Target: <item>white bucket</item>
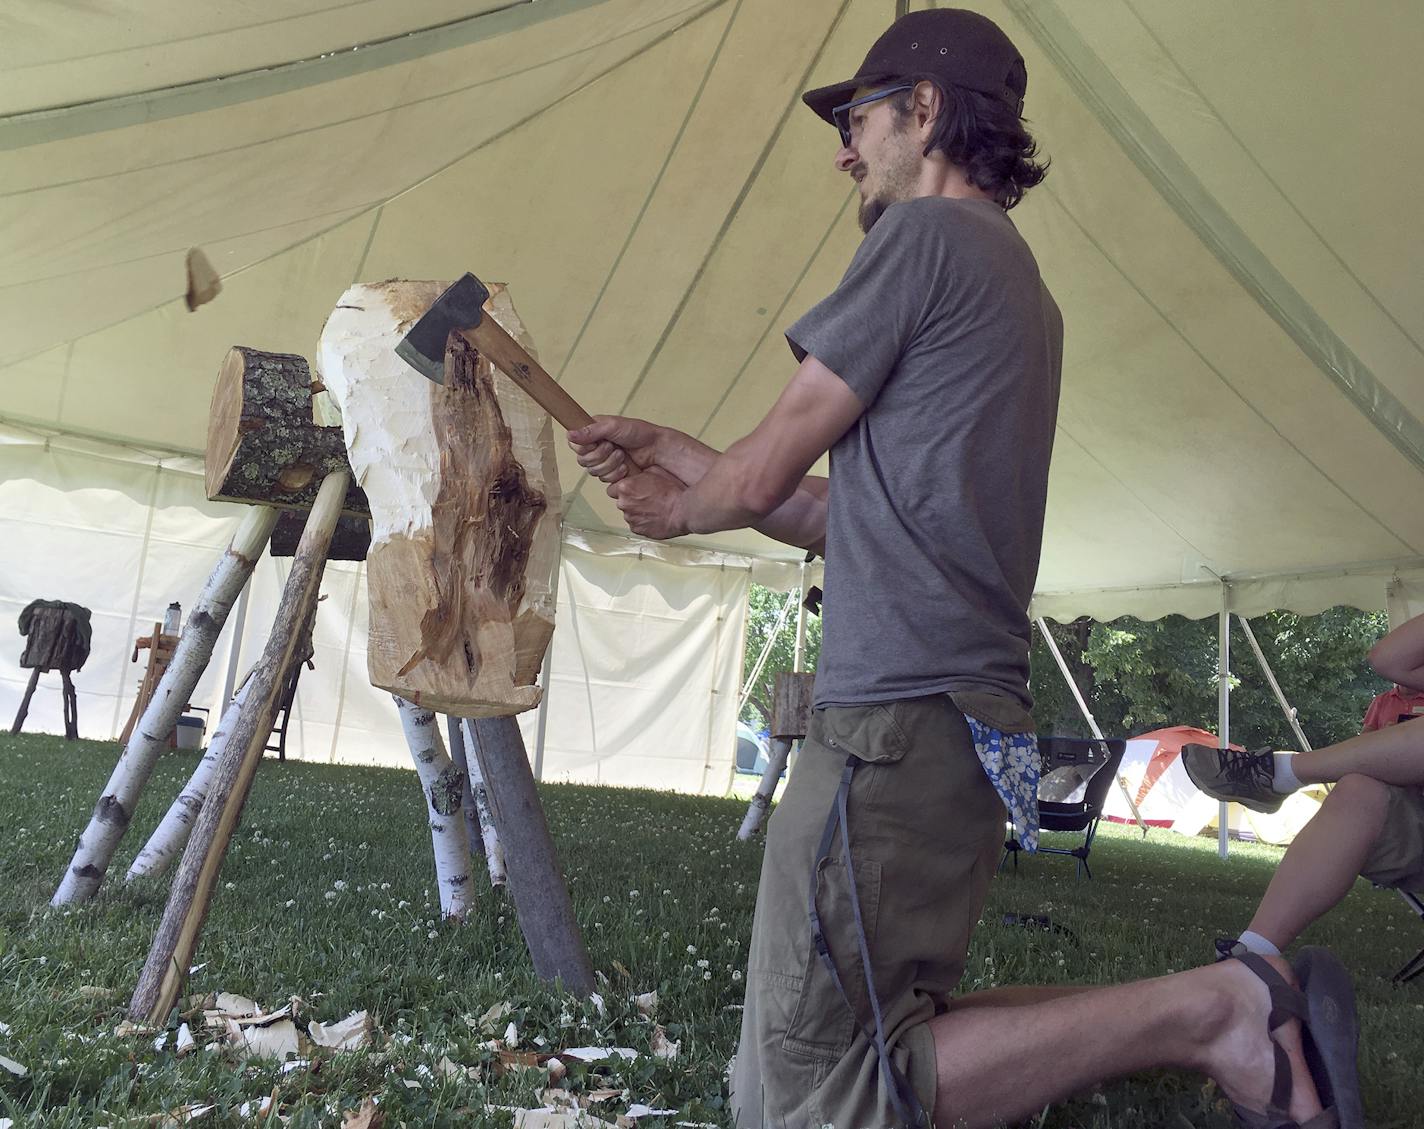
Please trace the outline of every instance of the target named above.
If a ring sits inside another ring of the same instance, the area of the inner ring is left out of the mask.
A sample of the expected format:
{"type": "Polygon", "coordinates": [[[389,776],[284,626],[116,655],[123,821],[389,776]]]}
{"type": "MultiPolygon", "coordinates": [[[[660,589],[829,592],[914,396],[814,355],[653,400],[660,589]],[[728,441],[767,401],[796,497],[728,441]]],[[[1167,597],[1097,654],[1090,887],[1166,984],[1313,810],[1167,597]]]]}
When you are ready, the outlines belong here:
{"type": "Polygon", "coordinates": [[[205,725],[202,718],[185,714],[178,719],[176,729],[176,745],[177,749],[193,750],[201,748],[205,725]]]}

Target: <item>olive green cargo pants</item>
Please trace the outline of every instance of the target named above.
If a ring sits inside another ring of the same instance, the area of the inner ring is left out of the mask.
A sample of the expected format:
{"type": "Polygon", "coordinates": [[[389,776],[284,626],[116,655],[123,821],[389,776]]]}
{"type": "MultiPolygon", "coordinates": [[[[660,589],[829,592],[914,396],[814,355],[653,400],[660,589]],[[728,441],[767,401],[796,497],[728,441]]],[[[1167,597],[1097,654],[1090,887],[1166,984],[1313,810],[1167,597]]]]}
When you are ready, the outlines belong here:
{"type": "MultiPolygon", "coordinates": [[[[977,923],[1004,839],[1005,807],[979,763],[960,705],[947,694],[880,705],[818,709],[783,798],[770,820],[751,943],[741,1039],[732,1074],[732,1102],[738,1128],[883,1129],[900,1121],[880,1070],[869,1002],[838,832],[823,860],[815,857],[849,755],[858,759],[848,799],[852,863],[887,1047],[927,1113],[933,1114],[936,1080],[933,1039],[925,1022],[944,1010],[964,971],[970,935],[977,923]],[[829,946],[854,1015],[812,945],[808,911],[813,867],[816,874],[817,906],[829,946]]],[[[1029,722],[1021,708],[992,698],[1010,715],[1005,723],[990,715],[985,721],[1020,728],[1029,722]]]]}

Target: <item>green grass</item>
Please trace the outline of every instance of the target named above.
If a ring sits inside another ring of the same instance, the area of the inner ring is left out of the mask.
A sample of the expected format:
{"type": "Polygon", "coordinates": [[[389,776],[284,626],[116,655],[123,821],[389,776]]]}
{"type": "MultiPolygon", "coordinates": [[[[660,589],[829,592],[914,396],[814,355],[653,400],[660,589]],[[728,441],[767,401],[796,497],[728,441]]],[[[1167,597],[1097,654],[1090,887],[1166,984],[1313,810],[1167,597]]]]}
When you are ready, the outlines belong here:
{"type": "MultiPolygon", "coordinates": [[[[366,1095],[380,1094],[388,1125],[508,1125],[509,1115],[482,1113],[486,1105],[537,1105],[534,1085],[517,1077],[447,1080],[435,1068],[442,1057],[476,1067],[491,1059],[471,1021],[493,1004],[509,1001],[525,1047],[541,1036],[550,1050],[577,1045],[621,1045],[647,1052],[652,1030],[628,1000],[632,992],[659,991],[658,1019],[682,1045],[679,1058],[573,1068],[572,1088],[626,1087],[631,1101],[680,1109],[679,1117],[641,1122],[650,1129],[680,1120],[726,1124],[723,1072],[734,1049],[761,846],[734,842],[744,802],[565,785],[545,786],[544,799],[595,966],[605,974],[606,1015],[544,987],[533,976],[509,899],[486,888],[466,925],[440,923],[420,791],[411,772],[269,762],[262,767],[200,943],[192,992],[236,991],[274,1007],[295,994],[307,1002],[305,1016],[329,1021],[366,1007],[384,1033],[373,1052],[323,1057],[313,1070],[292,1072],[203,1050],[179,1060],[147,1039],[113,1037],[163,907],[164,883],[125,887],[120,876],[194,763],[191,753],[165,756],[99,899],[75,911],[53,911],[47,903],[118,751],[113,744],[24,735],[0,737],[0,1018],[0,1053],[31,1068],[24,1080],[0,1072],[0,1114],[26,1126],[133,1126],[190,1103],[218,1103],[203,1125],[239,1125],[238,1105],[277,1091],[291,1126],[334,1125],[366,1095]],[[80,987],[111,990],[104,999],[80,987]]],[[[1040,857],[997,879],[971,953],[966,988],[1019,983],[1108,983],[1203,964],[1215,933],[1242,927],[1280,852],[1238,844],[1228,865],[1217,862],[1212,842],[1105,827],[1093,854],[1095,881],[1074,885],[1070,859],[1040,857]],[[1073,936],[999,924],[1004,912],[1049,913],[1073,936]]],[[[1424,929],[1397,898],[1361,885],[1305,939],[1332,946],[1355,972],[1364,1029],[1363,1075],[1372,1126],[1417,1126],[1424,1052],[1424,982],[1395,990],[1387,976],[1424,942],[1424,929]]],[[[1037,1123],[1045,1127],[1222,1127],[1234,1124],[1215,1091],[1196,1077],[1160,1071],[1054,1107],[1037,1123]]],[[[610,1120],[626,1106],[602,1106],[610,1120]]]]}

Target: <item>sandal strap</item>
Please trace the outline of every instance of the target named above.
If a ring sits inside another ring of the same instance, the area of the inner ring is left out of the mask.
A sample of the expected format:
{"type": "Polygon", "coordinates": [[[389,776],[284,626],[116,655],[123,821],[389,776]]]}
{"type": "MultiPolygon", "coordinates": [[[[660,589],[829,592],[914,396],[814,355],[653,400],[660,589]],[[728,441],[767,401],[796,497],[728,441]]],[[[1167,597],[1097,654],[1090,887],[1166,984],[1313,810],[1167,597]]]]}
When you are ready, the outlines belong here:
{"type": "MultiPolygon", "coordinates": [[[[1305,997],[1262,957],[1253,953],[1246,953],[1234,958],[1239,960],[1267,985],[1272,1006],[1268,1018],[1268,1032],[1273,1032],[1291,1019],[1297,1019],[1304,1023],[1307,1017],[1305,997]]],[[[1271,1096],[1266,1113],[1267,1118],[1280,1118],[1283,1126],[1295,1124],[1289,1120],[1288,1110],[1292,1085],[1292,1075],[1289,1057],[1283,1047],[1273,1039],[1274,1073],[1271,1096]]]]}

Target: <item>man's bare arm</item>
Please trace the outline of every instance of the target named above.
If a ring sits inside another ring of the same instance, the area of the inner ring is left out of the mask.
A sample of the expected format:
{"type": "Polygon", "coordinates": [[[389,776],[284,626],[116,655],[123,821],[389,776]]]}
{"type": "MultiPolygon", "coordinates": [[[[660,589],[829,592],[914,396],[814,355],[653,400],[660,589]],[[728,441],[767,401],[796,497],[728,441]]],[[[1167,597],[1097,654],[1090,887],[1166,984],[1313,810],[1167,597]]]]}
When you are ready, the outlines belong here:
{"type": "MultiPolygon", "coordinates": [[[[590,427],[569,434],[570,441],[584,469],[609,484],[623,480],[629,473],[627,456],[630,451],[640,464],[657,466],[690,487],[701,481],[722,453],[691,436],[675,429],[625,417],[599,416],[590,427]]],[[[821,553],[824,548],[828,480],[820,476],[804,475],[791,496],[772,512],[754,523],[753,528],[772,539],[821,553]]]]}
{"type": "MultiPolygon", "coordinates": [[[[669,526],[686,532],[703,533],[758,525],[796,497],[797,501],[787,515],[789,524],[806,533],[811,513],[819,514],[816,524],[821,543],[824,537],[825,498],[806,493],[798,498],[809,468],[856,422],[866,407],[843,380],[814,357],[808,355],[769,413],[751,434],[731,445],[711,466],[701,478],[676,499],[669,526]]],[[[801,545],[808,538],[788,540],[801,545]]]]}

